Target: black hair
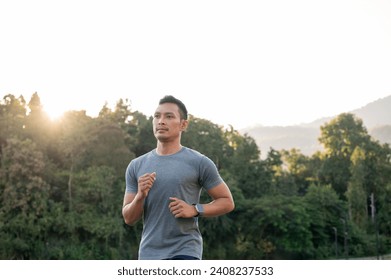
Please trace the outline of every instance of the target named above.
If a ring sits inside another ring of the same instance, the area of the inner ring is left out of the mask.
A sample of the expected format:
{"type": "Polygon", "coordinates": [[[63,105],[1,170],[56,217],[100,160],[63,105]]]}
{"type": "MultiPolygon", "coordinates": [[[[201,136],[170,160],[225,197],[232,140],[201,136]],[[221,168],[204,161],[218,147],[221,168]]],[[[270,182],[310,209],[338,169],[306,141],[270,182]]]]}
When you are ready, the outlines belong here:
{"type": "Polygon", "coordinates": [[[183,102],[171,95],[166,95],[159,101],[159,105],[166,103],[173,103],[177,105],[179,109],[179,111],[181,118],[187,120],[188,116],[188,113],[186,107],[183,102]]]}

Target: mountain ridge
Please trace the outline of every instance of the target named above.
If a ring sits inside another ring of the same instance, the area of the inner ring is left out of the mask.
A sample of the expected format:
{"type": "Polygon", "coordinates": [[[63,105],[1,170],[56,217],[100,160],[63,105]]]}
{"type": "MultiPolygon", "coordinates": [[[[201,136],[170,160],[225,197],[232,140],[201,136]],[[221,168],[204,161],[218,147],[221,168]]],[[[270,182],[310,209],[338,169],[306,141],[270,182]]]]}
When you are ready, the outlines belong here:
{"type": "MultiPolygon", "coordinates": [[[[336,117],[335,116],[316,119],[312,122],[297,125],[285,126],[269,126],[257,125],[242,129],[240,132],[248,135],[254,138],[261,151],[262,158],[265,158],[270,148],[277,150],[297,148],[304,154],[310,156],[315,152],[323,149],[318,140],[320,133],[320,127],[336,117]]],[[[382,143],[391,143],[391,94],[389,96],[375,100],[360,108],[347,112],[355,115],[362,120],[364,125],[367,129],[369,134],[375,139],[382,143]]]]}

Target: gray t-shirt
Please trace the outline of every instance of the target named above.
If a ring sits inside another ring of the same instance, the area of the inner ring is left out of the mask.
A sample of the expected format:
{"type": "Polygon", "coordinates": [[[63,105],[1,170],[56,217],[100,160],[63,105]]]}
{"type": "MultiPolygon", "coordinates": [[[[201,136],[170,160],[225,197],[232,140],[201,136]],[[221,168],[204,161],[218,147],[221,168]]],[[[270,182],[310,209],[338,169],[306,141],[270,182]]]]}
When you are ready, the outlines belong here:
{"type": "Polygon", "coordinates": [[[198,218],[175,218],[169,210],[168,206],[170,202],[169,197],[176,197],[190,204],[198,203],[202,188],[208,190],[218,185],[223,182],[214,163],[207,157],[194,150],[184,147],[180,151],[172,155],[162,156],[158,155],[155,150],[150,152],[131,161],[126,170],[126,192],[131,193],[136,193],[138,189],[138,178],[146,173],[156,172],[156,179],[144,203],[143,229],[139,252],[139,259],[162,259],[171,258],[177,255],[187,255],[202,259],[202,238],[198,226],[198,218]]]}

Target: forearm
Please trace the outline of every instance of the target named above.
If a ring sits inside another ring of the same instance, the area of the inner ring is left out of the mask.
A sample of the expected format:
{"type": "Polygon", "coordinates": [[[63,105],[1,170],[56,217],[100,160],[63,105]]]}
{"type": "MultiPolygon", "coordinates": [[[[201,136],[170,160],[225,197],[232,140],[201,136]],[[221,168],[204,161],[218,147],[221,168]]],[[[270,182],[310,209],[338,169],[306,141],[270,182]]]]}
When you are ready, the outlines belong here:
{"type": "Polygon", "coordinates": [[[137,221],[141,219],[143,212],[144,203],[144,199],[141,199],[136,196],[131,202],[127,203],[125,203],[122,209],[122,213],[125,223],[129,225],[134,225],[137,221]]]}
{"type": "Polygon", "coordinates": [[[204,217],[215,217],[223,215],[230,212],[234,209],[234,203],[232,199],[233,198],[227,197],[228,198],[222,197],[224,198],[219,198],[207,204],[203,204],[204,210],[204,217]]]}
{"type": "Polygon", "coordinates": [[[225,183],[221,183],[221,184],[207,191],[213,201],[207,204],[203,204],[204,212],[204,217],[214,217],[218,216],[223,215],[232,211],[235,207],[233,198],[231,193],[228,187],[225,183]]]}

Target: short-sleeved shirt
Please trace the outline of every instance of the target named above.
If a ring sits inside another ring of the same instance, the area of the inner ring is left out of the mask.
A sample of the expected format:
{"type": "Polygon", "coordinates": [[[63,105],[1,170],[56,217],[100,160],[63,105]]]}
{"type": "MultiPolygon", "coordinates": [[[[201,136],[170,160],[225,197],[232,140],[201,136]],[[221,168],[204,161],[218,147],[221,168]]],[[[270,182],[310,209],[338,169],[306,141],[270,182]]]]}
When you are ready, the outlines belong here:
{"type": "Polygon", "coordinates": [[[126,170],[126,192],[131,193],[137,193],[138,187],[138,178],[146,173],[156,172],[156,179],[147,197],[144,202],[143,223],[143,229],[139,252],[139,259],[162,259],[171,258],[177,255],[186,255],[202,259],[202,237],[199,230],[197,217],[189,218],[175,218],[169,210],[170,197],[176,197],[190,204],[195,204],[199,202],[201,192],[202,188],[208,190],[222,183],[223,181],[215,165],[209,158],[194,150],[184,147],[180,151],[174,154],[165,156],[159,155],[154,150],[131,161],[126,170]]]}

